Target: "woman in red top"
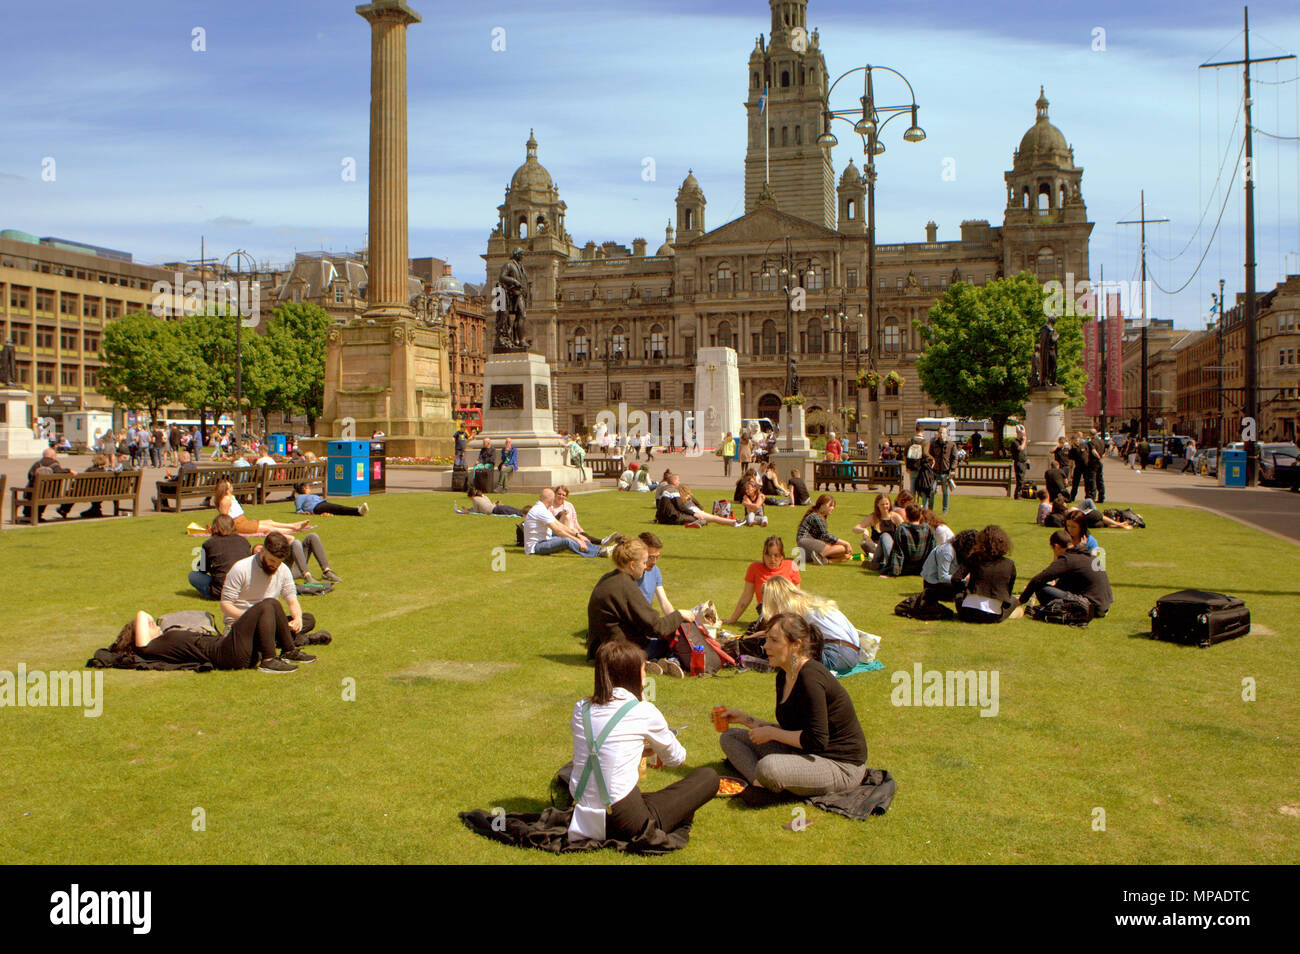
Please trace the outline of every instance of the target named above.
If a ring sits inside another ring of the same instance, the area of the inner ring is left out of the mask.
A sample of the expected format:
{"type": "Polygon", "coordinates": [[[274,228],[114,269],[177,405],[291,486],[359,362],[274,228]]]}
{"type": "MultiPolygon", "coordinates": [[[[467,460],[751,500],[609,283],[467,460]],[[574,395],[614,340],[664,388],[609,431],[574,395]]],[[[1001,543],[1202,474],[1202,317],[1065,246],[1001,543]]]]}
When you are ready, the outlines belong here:
{"type": "Polygon", "coordinates": [[[838,461],[842,459],[843,448],[841,443],[837,438],[835,432],[831,432],[828,440],[825,446],[825,459],[829,461],[838,461]]]}
{"type": "Polygon", "coordinates": [[[765,540],[762,561],[750,563],[745,576],[745,585],[732,616],[722,622],[726,624],[735,624],[753,600],[757,599],[760,618],[763,588],[765,583],[774,576],[782,576],[796,585],[801,584],[801,575],[792,561],[786,558],[783,541],[780,536],[772,535],[765,540]]]}

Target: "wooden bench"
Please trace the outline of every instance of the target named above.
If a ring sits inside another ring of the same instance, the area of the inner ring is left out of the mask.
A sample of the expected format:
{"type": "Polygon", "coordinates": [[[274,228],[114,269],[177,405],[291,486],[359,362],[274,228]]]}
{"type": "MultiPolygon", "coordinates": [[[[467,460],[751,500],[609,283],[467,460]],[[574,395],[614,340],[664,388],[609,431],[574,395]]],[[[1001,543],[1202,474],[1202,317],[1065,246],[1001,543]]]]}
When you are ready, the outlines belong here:
{"type": "Polygon", "coordinates": [[[241,468],[224,465],[214,466],[200,466],[195,469],[179,471],[173,481],[157,481],[154,510],[182,510],[185,500],[210,498],[217,483],[223,479],[230,480],[233,494],[238,498],[256,500],[261,492],[262,478],[262,467],[249,467],[241,468]],[[174,502],[174,507],[165,506],[168,500],[174,502]]]}
{"type": "Polygon", "coordinates": [[[965,463],[956,465],[952,475],[958,486],[983,486],[1002,487],[1009,498],[1014,488],[1014,472],[1012,464],[965,463]]]}
{"type": "Polygon", "coordinates": [[[311,485],[316,484],[323,485],[326,479],[327,463],[324,459],[315,461],[299,461],[258,465],[261,471],[260,484],[257,499],[257,504],[266,504],[271,491],[286,490],[292,495],[294,486],[300,483],[311,485]]]}
{"type": "MultiPolygon", "coordinates": [[[[131,515],[139,514],[142,471],[127,471],[123,472],[95,472],[72,475],[64,474],[36,474],[32,487],[19,487],[12,490],[11,523],[26,522],[37,525],[41,506],[86,503],[114,503],[114,516],[120,515],[123,501],[130,500],[132,504],[131,515]],[[21,506],[29,508],[28,517],[20,520],[19,514],[21,506]]],[[[0,493],[4,485],[0,482],[0,493]]]]}
{"type": "Polygon", "coordinates": [[[590,468],[593,479],[607,478],[617,480],[626,468],[623,457],[598,457],[586,459],[586,466],[590,468]]]}
{"type": "Polygon", "coordinates": [[[849,459],[844,461],[814,461],[814,491],[824,486],[829,490],[831,483],[840,486],[849,482],[856,492],[859,481],[869,487],[875,485],[903,488],[903,469],[900,462],[871,462],[864,460],[849,459]]]}

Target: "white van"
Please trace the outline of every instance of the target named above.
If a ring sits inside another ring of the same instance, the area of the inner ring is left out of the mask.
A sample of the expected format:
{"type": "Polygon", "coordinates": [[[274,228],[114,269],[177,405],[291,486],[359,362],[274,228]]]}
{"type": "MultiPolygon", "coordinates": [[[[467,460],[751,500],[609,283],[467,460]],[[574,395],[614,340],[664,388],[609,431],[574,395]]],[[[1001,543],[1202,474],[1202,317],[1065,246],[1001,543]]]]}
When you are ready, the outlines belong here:
{"type": "Polygon", "coordinates": [[[916,426],[923,428],[927,439],[932,439],[937,437],[940,426],[947,426],[950,439],[954,438],[957,419],[949,417],[947,418],[921,418],[916,420],[916,426]]]}
{"type": "Polygon", "coordinates": [[[769,418],[761,418],[757,419],[742,419],[741,430],[748,430],[752,436],[765,435],[776,430],[775,424],[769,418]]]}

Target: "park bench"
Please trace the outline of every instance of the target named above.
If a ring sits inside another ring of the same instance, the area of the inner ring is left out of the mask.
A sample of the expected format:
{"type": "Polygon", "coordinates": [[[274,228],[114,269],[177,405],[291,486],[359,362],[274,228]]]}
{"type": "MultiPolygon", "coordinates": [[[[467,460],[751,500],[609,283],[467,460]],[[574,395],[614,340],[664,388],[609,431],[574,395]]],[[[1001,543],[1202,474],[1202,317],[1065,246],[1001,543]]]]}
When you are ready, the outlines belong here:
{"type": "Polygon", "coordinates": [[[899,462],[873,462],[857,459],[851,459],[842,461],[814,461],[814,491],[824,486],[829,490],[831,483],[836,485],[851,484],[855,492],[859,483],[864,483],[869,487],[873,485],[902,488],[903,484],[903,468],[899,462]]]}
{"type": "Polygon", "coordinates": [[[31,487],[20,487],[12,489],[11,522],[19,523],[20,507],[29,507],[29,516],[24,522],[37,525],[40,506],[86,503],[114,503],[114,516],[120,515],[123,501],[132,501],[132,516],[139,512],[142,472],[138,471],[120,472],[93,472],[73,475],[65,474],[37,474],[31,487]]]}
{"type": "Polygon", "coordinates": [[[586,459],[586,466],[590,468],[593,479],[607,478],[617,480],[626,468],[624,461],[621,457],[597,457],[586,459]]]}
{"type": "Polygon", "coordinates": [[[261,492],[262,472],[260,467],[235,467],[228,465],[200,465],[195,469],[179,471],[172,481],[157,481],[154,502],[154,510],[182,510],[185,500],[210,498],[217,483],[223,479],[230,480],[232,487],[232,492],[237,499],[257,500],[261,492]],[[174,503],[174,508],[166,505],[169,500],[174,503]]]}
{"type": "Polygon", "coordinates": [[[964,463],[956,466],[952,475],[958,486],[981,486],[1002,487],[1010,498],[1014,485],[1013,465],[1007,464],[964,463]]]}
{"type": "Polygon", "coordinates": [[[323,485],[326,478],[326,460],[300,461],[258,465],[262,473],[257,499],[258,504],[265,504],[272,491],[286,490],[292,495],[294,486],[300,483],[311,485],[316,484],[323,485]]]}

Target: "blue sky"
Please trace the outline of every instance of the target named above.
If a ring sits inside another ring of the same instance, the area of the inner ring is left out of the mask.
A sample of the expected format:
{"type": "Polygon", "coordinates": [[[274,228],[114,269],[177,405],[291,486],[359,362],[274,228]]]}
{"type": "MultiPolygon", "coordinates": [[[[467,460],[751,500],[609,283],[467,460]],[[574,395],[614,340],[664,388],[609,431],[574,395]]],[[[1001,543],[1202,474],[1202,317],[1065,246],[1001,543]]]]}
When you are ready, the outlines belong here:
{"type": "MultiPolygon", "coordinates": [[[[260,260],[288,262],[296,250],[358,248],[366,234],[369,28],[348,2],[85,2],[25,6],[22,26],[0,34],[6,81],[6,134],[0,142],[0,226],[125,249],[148,262],[198,257],[200,235],[218,257],[244,246],[260,260]],[[339,175],[346,156],[358,161],[355,183],[339,175]],[[205,30],[206,51],[192,50],[193,29],[205,30]],[[41,179],[44,158],[55,159],[55,181],[41,179]]],[[[1225,153],[1230,177],[1239,144],[1240,70],[1197,70],[1199,62],[1241,57],[1241,7],[1205,11],[1186,3],[888,2],[811,0],[808,13],[833,76],[868,62],[895,67],[912,80],[928,140],[914,146],[894,137],[878,164],[877,215],[881,242],[919,241],[932,217],[942,240],[956,238],[963,218],[1002,219],[1005,172],[1045,85],[1052,119],[1074,147],[1091,221],[1093,277],[1135,278],[1138,230],[1113,223],[1136,216],[1139,189],[1146,188],[1148,216],[1173,220],[1148,230],[1150,274],[1168,290],[1185,283],[1201,256],[1225,195],[1213,188],[1225,153]],[[956,160],[956,180],[941,178],[945,158],[956,160]],[[1105,30],[1105,51],[1093,50],[1095,28],[1105,30]]],[[[411,255],[448,258],[462,281],[483,281],[482,253],[510,176],[523,158],[529,127],[568,207],[566,225],[578,243],[646,237],[657,248],[686,169],[693,168],[707,196],[706,226],[714,228],[742,213],[747,60],[756,36],[770,27],[765,0],[568,3],[563,15],[535,2],[413,2],[424,21],[409,30],[411,255]],[[656,159],[656,181],[640,177],[646,156],[656,159]],[[505,52],[490,48],[495,27],[505,29],[505,52]]],[[[1297,144],[1256,136],[1259,287],[1269,289],[1284,271],[1300,272],[1300,163],[1297,144]]],[[[1221,275],[1231,291],[1242,289],[1243,212],[1239,177],[1203,266],[1181,295],[1155,295],[1151,314],[1199,327],[1221,275]]],[[[1300,9],[1292,2],[1251,5],[1253,56],[1300,51],[1300,9]]],[[[1300,136],[1299,81],[1254,89],[1256,128],[1282,136],[1300,136]]],[[[1270,84],[1297,76],[1294,61],[1257,66],[1255,77],[1270,84]]],[[[862,149],[842,134],[834,158],[837,172],[862,149]]]]}

